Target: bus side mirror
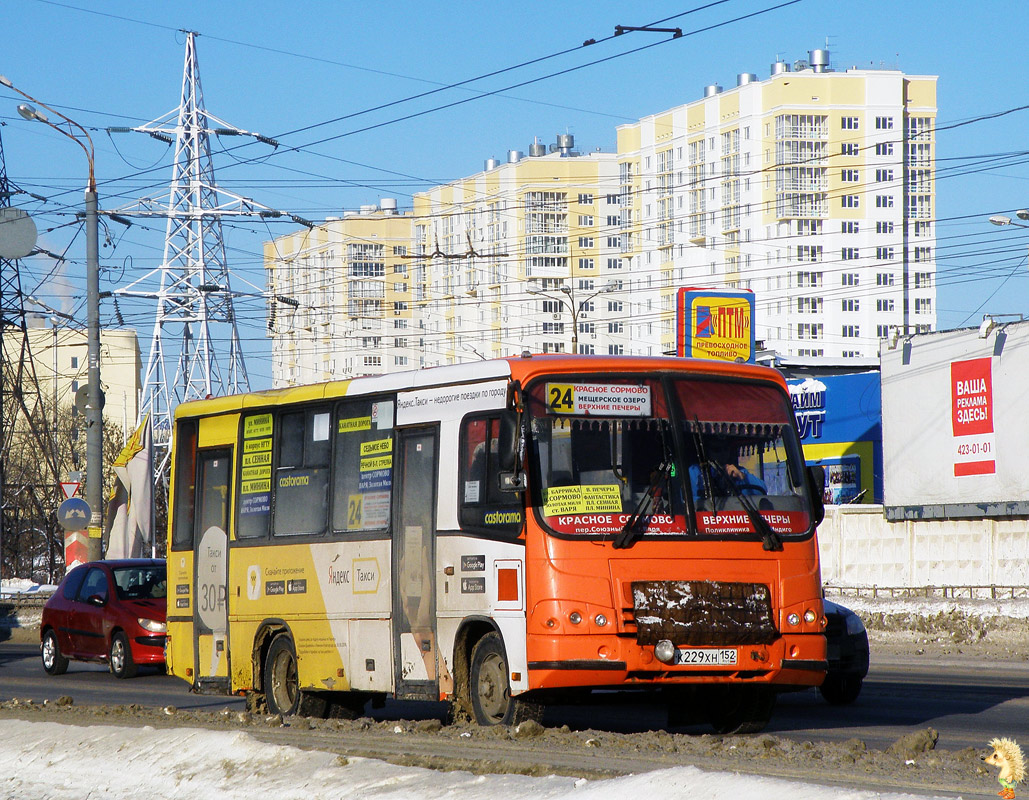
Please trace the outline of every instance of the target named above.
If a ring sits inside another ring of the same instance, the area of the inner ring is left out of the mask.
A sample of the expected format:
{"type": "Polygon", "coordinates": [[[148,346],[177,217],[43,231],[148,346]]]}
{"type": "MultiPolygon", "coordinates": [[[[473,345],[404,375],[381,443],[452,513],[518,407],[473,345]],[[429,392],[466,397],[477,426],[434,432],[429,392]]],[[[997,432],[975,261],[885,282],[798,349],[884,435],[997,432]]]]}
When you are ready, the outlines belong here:
{"type": "Polygon", "coordinates": [[[501,471],[508,472],[515,470],[517,465],[519,439],[518,432],[518,413],[509,410],[502,412],[499,422],[499,437],[498,448],[499,466],[501,471]]]}
{"type": "Polygon", "coordinates": [[[815,515],[815,525],[820,524],[824,518],[825,514],[823,495],[825,482],[825,468],[820,465],[812,465],[807,468],[810,492],[815,515]]]}
{"type": "Polygon", "coordinates": [[[519,468],[520,416],[516,411],[507,410],[502,413],[499,421],[498,456],[500,472],[498,477],[500,490],[504,492],[516,492],[525,490],[526,486],[525,476],[519,468]]]}

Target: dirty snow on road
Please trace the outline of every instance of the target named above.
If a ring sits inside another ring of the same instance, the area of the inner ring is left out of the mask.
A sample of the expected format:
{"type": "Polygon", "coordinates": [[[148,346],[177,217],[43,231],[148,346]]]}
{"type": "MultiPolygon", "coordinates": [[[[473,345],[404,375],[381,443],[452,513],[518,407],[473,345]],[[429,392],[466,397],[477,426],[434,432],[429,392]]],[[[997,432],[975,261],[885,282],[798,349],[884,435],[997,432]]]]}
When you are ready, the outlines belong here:
{"type": "MultiPolygon", "coordinates": [[[[759,797],[763,800],[824,800],[828,791],[824,786],[681,767],[604,780],[552,776],[478,775],[395,766],[379,761],[261,743],[245,733],[183,729],[125,728],[102,726],[83,727],[47,722],[0,720],[0,796],[14,800],[77,800],[107,798],[118,800],[192,799],[249,800],[255,796],[274,797],[278,800],[368,800],[442,798],[449,800],[530,800],[604,800],[629,797],[686,797],[697,800],[731,797],[759,797]]],[[[828,790],[836,800],[891,800],[916,796],[834,788],[828,790]]]]}

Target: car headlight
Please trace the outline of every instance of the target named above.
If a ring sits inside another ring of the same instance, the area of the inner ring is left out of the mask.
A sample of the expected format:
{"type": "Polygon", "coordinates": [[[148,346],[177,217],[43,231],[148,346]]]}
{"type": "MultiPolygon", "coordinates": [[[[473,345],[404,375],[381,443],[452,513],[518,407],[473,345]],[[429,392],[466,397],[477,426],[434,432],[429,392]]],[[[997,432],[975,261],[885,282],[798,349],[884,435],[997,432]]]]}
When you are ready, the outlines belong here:
{"type": "Polygon", "coordinates": [[[855,612],[845,616],[846,631],[848,635],[857,635],[865,632],[865,627],[860,617],[855,612]]]}
{"type": "Polygon", "coordinates": [[[152,633],[165,633],[167,628],[165,622],[158,621],[145,618],[137,618],[138,624],[144,629],[152,633]]]}

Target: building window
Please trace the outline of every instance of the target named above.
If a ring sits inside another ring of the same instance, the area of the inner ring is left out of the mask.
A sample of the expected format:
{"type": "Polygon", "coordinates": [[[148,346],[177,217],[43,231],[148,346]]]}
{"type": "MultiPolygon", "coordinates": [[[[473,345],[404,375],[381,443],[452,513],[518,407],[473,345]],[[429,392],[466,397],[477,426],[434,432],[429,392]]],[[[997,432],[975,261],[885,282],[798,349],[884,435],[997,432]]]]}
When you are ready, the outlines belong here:
{"type": "Polygon", "coordinates": [[[859,300],[854,298],[847,298],[842,300],[842,310],[846,312],[852,312],[859,311],[859,300]]]}
{"type": "Polygon", "coordinates": [[[926,272],[916,272],[914,275],[914,288],[932,288],[932,273],[926,272]]]}
{"type": "Polygon", "coordinates": [[[915,298],[914,305],[914,312],[917,314],[927,314],[932,313],[932,300],[929,298],[915,298]]]}
{"type": "Polygon", "coordinates": [[[578,265],[580,270],[591,270],[595,268],[595,263],[593,258],[578,258],[578,265]]]}
{"type": "Polygon", "coordinates": [[[841,144],[841,155],[846,156],[859,156],[860,148],[857,143],[848,143],[846,142],[841,144]]]}
{"type": "Polygon", "coordinates": [[[888,338],[890,335],[890,325],[877,325],[877,338],[883,339],[884,338],[888,338]]]}
{"type": "Polygon", "coordinates": [[[619,344],[617,345],[611,344],[613,345],[608,345],[608,355],[620,355],[624,354],[624,346],[619,344]]]}
{"type": "Polygon", "coordinates": [[[894,207],[894,199],[892,195],[876,195],[876,208],[890,208],[894,207]]]}
{"type": "Polygon", "coordinates": [[[889,260],[893,260],[895,256],[895,252],[893,247],[876,247],[876,259],[882,261],[889,260]]]}
{"type": "Polygon", "coordinates": [[[579,237],[578,244],[580,248],[594,248],[594,237],[579,237]]]}
{"type": "Polygon", "coordinates": [[[891,312],[895,310],[895,302],[893,298],[883,298],[877,300],[877,311],[884,312],[891,312]]]}
{"type": "Polygon", "coordinates": [[[841,180],[845,182],[855,182],[859,181],[859,170],[851,168],[841,170],[841,180]]]}
{"type": "Polygon", "coordinates": [[[404,366],[408,365],[408,356],[394,356],[394,365],[399,366],[404,366]]]}
{"type": "Polygon", "coordinates": [[[578,196],[578,203],[581,205],[592,205],[594,202],[594,195],[589,193],[580,193],[578,196]]]}
{"type": "Polygon", "coordinates": [[[850,247],[842,248],[841,255],[842,260],[856,260],[860,257],[858,248],[850,247]]]}
{"type": "Polygon", "coordinates": [[[879,156],[892,156],[894,152],[893,142],[883,142],[875,144],[875,154],[879,156]]]}
{"type": "Polygon", "coordinates": [[[914,258],[915,262],[927,262],[932,260],[931,251],[931,247],[916,247],[914,250],[914,258]]]}
{"type": "Polygon", "coordinates": [[[894,125],[894,120],[892,117],[882,116],[877,116],[875,119],[875,128],[878,130],[886,130],[893,129],[894,125]]]}
{"type": "Polygon", "coordinates": [[[856,221],[842,221],[842,233],[849,234],[855,234],[859,233],[859,223],[856,221]]]}
{"type": "Polygon", "coordinates": [[[579,354],[595,355],[595,346],[592,344],[579,344],[579,354]]]}
{"type": "Polygon", "coordinates": [[[608,312],[623,312],[623,303],[620,301],[608,301],[608,312]]]}
{"type": "Polygon", "coordinates": [[[543,322],[542,329],[544,334],[564,334],[564,322],[543,322]]]}
{"type": "Polygon", "coordinates": [[[843,195],[841,198],[841,206],[844,208],[856,208],[860,207],[860,197],[857,195],[843,195]]]}
{"type": "Polygon", "coordinates": [[[822,286],[822,273],[810,271],[798,271],[797,275],[799,288],[814,287],[818,287],[822,286]]]}
{"type": "Polygon", "coordinates": [[[841,117],[841,128],[845,130],[855,130],[859,129],[859,121],[858,117],[849,116],[841,117]]]}
{"type": "Polygon", "coordinates": [[[878,286],[893,286],[895,282],[894,274],[890,273],[878,273],[876,278],[878,286]]]}
{"type": "Polygon", "coordinates": [[[608,323],[607,330],[609,334],[623,334],[623,323],[619,322],[611,322],[613,323],[608,323]]]}
{"type": "Polygon", "coordinates": [[[894,234],[894,222],[890,221],[876,221],[876,232],[880,234],[894,234]]]}
{"type": "Polygon", "coordinates": [[[621,258],[613,257],[615,258],[607,258],[606,263],[607,269],[612,270],[618,270],[622,269],[623,263],[621,258]]]}
{"type": "Polygon", "coordinates": [[[860,334],[859,333],[859,326],[855,325],[843,325],[842,328],[842,336],[845,338],[858,338],[860,334]]]}
{"type": "Polygon", "coordinates": [[[855,286],[859,285],[859,275],[856,273],[843,273],[841,276],[841,284],[845,286],[855,286]]]}
{"type": "Polygon", "coordinates": [[[822,339],[823,325],[820,323],[798,323],[797,328],[797,339],[822,339]]]}
{"type": "Polygon", "coordinates": [[[875,172],[875,178],[877,182],[889,182],[893,181],[893,169],[877,169],[875,172]]]}

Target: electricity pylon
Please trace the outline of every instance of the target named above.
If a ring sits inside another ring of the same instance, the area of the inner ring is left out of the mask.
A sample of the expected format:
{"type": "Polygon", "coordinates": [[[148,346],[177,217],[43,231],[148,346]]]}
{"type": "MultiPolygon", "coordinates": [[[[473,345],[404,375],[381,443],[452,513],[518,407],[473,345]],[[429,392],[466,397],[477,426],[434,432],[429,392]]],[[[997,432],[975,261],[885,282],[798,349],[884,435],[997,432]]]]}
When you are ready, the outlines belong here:
{"type": "MultiPolygon", "coordinates": [[[[59,486],[60,476],[53,428],[39,389],[39,382],[31,352],[18,260],[0,257],[0,455],[0,578],[3,565],[2,553],[4,534],[13,533],[9,512],[15,494],[21,494],[36,517],[48,532],[47,539],[51,540],[57,531],[56,514],[60,493],[59,486]],[[39,469],[31,475],[12,476],[8,474],[8,460],[16,434],[29,436],[39,460],[39,469]]],[[[19,193],[8,180],[2,141],[0,136],[0,208],[11,208],[11,197],[19,193]]],[[[48,542],[48,552],[53,559],[52,541],[48,542]]]]}
{"type": "Polygon", "coordinates": [[[124,215],[168,217],[161,266],[113,294],[156,300],[156,315],[143,384],[139,418],[150,412],[153,424],[156,475],[164,475],[170,452],[172,415],[178,402],[250,390],[233,304],[234,293],[231,287],[221,220],[237,216],[279,217],[281,213],[216,186],[209,135],[248,136],[277,147],[275,140],[232,126],[205,110],[194,32],[187,32],[185,62],[180,105],[162,117],[132,129],[176,145],[173,174],[168,202],[140,201],[135,209],[119,210],[124,215]],[[155,292],[141,288],[159,273],[161,287],[155,292]]]}

